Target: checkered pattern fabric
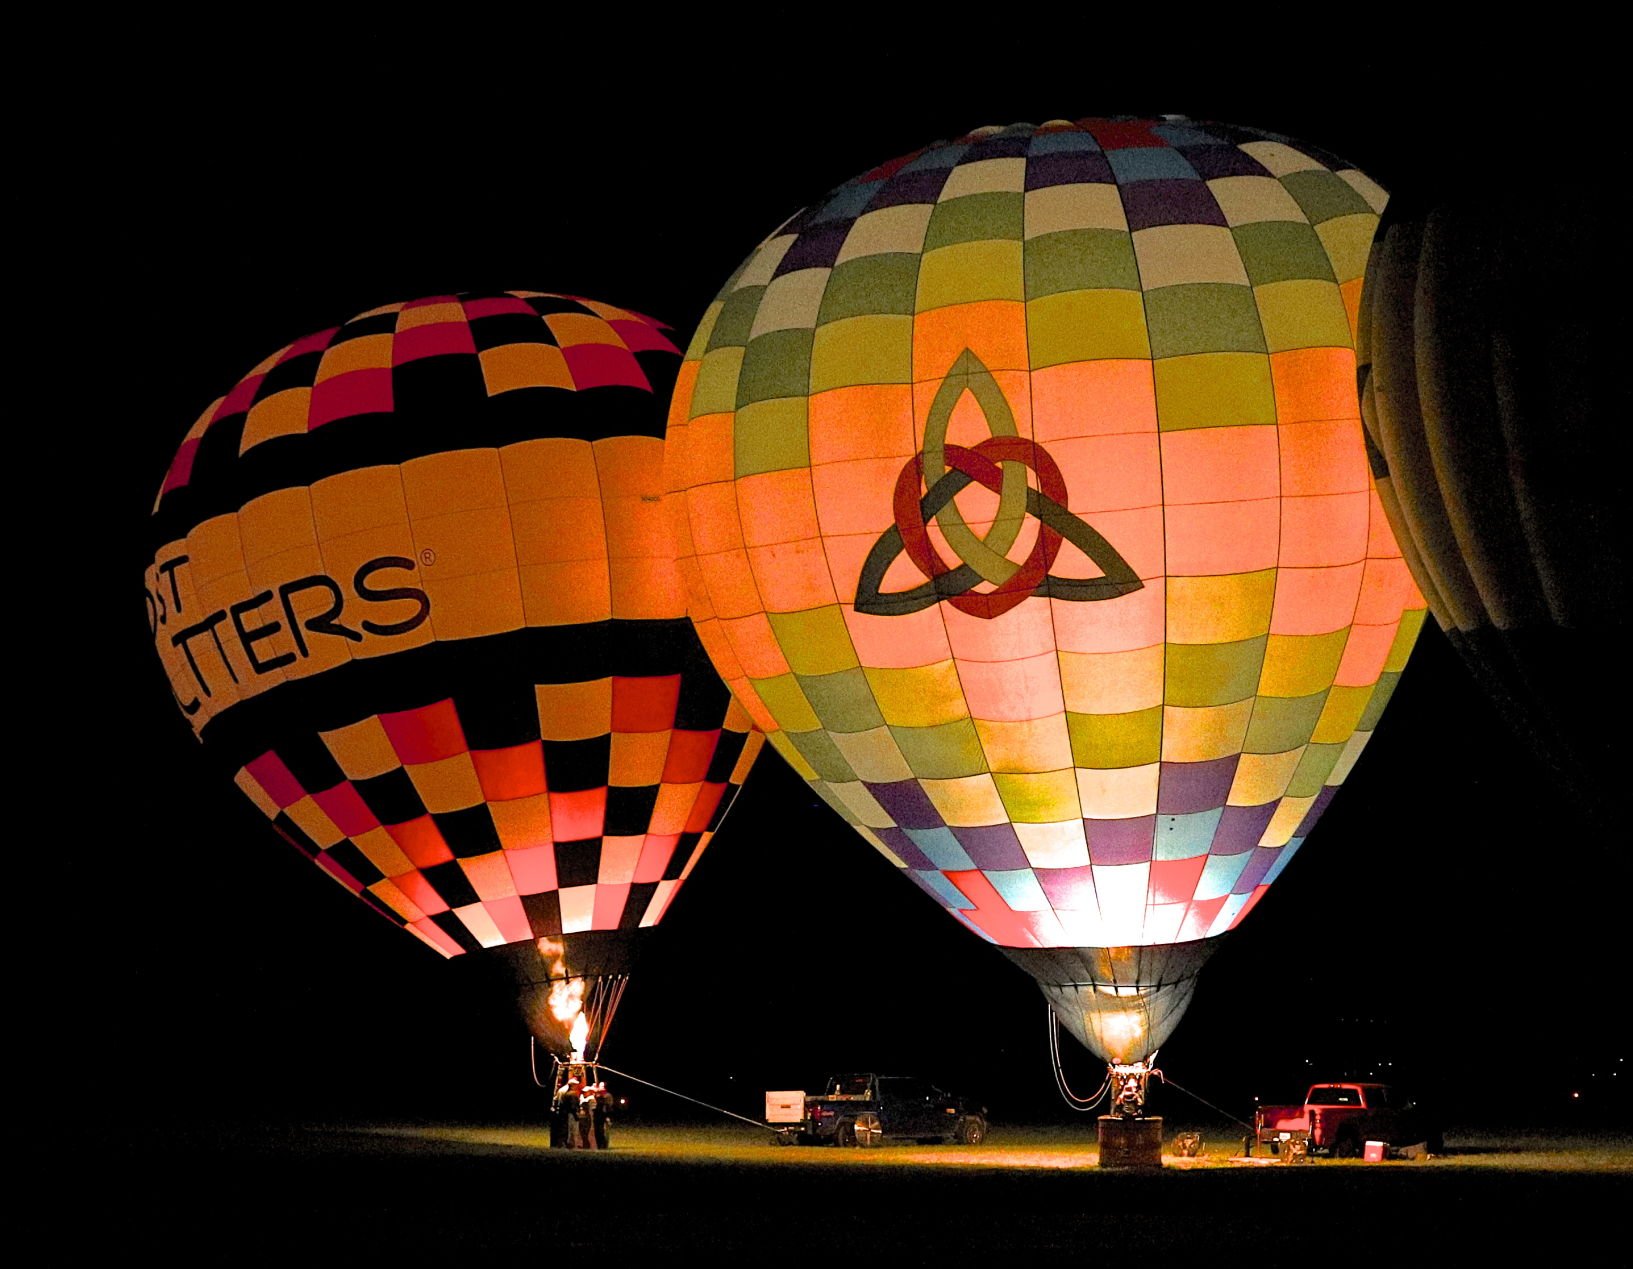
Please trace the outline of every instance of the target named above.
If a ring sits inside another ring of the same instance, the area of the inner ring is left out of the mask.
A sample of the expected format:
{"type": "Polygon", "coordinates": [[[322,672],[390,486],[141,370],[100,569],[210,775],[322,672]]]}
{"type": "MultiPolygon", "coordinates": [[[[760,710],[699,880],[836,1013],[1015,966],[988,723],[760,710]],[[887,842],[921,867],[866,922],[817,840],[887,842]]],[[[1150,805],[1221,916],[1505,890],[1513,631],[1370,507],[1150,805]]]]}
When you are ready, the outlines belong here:
{"type": "Polygon", "coordinates": [[[400,712],[373,715],[317,736],[321,744],[270,749],[241,768],[236,782],[286,837],[347,888],[362,895],[446,955],[555,935],[649,927],[657,922],[717,828],[762,743],[735,702],[713,729],[676,727],[681,675],[535,686],[536,712],[514,716],[513,739],[529,733],[535,738],[492,748],[475,748],[466,727],[487,723],[477,702],[463,719],[457,697],[400,712]]]}
{"type": "Polygon", "coordinates": [[[192,484],[202,451],[211,458],[219,448],[221,467],[273,439],[311,433],[329,425],[404,416],[436,404],[446,388],[493,397],[523,389],[548,388],[576,391],[614,385],[651,389],[640,353],[678,353],[665,334],[667,326],[632,311],[590,300],[539,292],[519,291],[485,295],[448,295],[376,308],[336,327],[302,338],[264,359],[199,416],[180,445],[160,489],[156,509],[171,492],[192,484]]]}
{"type": "Polygon", "coordinates": [[[292,345],[261,364],[195,423],[166,476],[152,521],[160,546],[145,580],[153,635],[178,703],[203,742],[286,837],[348,889],[446,955],[547,937],[653,926],[718,825],[762,742],[709,665],[688,622],[662,495],[662,404],[680,355],[650,318],[588,300],[517,291],[389,306],[292,345]]]}
{"type": "Polygon", "coordinates": [[[980,130],[873,169],[792,218],[751,254],[707,311],[685,357],[669,419],[667,471],[693,616],[707,652],[758,726],[826,800],[914,881],[985,938],[1013,947],[1154,945],[1206,938],[1234,927],[1293,856],[1365,745],[1414,641],[1424,610],[1369,479],[1356,395],[1353,333],[1365,258],[1385,195],[1367,176],[1314,148],[1247,129],[1185,122],[1087,120],[980,130]]]}

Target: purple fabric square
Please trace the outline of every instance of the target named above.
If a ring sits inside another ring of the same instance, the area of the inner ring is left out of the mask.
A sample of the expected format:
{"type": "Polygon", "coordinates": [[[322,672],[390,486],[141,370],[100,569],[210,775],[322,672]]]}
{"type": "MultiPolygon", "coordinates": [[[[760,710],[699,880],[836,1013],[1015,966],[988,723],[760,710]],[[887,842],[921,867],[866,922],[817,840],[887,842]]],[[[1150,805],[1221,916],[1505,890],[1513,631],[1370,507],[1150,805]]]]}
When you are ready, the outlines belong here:
{"type": "Polygon", "coordinates": [[[897,828],[878,828],[872,830],[902,861],[911,870],[934,870],[936,866],[919,848],[904,830],[897,828]]]}
{"type": "Polygon", "coordinates": [[[1007,824],[989,826],[954,827],[952,831],[976,866],[984,870],[1003,870],[1028,867],[1029,862],[1011,826],[1007,824]]]}
{"type": "Polygon", "coordinates": [[[915,780],[891,782],[865,782],[865,786],[899,827],[906,828],[933,828],[945,826],[943,819],[915,780]]]}
{"type": "Polygon", "coordinates": [[[1204,180],[1243,175],[1270,176],[1269,171],[1247,153],[1233,145],[1217,145],[1213,146],[1190,146],[1180,147],[1182,154],[1204,180]]]}
{"type": "Polygon", "coordinates": [[[1086,866],[1065,868],[1040,868],[1033,871],[1050,904],[1057,910],[1099,910],[1091,868],[1086,866]]]}
{"type": "Polygon", "coordinates": [[[1255,850],[1253,857],[1249,860],[1233,887],[1233,894],[1248,894],[1260,883],[1280,852],[1276,849],[1261,848],[1255,850]]]}
{"type": "Polygon", "coordinates": [[[1255,848],[1274,815],[1277,803],[1273,802],[1259,806],[1225,806],[1211,844],[1210,853],[1218,855],[1235,855],[1255,848]]]}
{"type": "Polygon", "coordinates": [[[1212,193],[1203,180],[1145,180],[1119,186],[1130,230],[1135,231],[1149,227],[1173,224],[1198,224],[1226,226],[1227,222],[1212,193]]]}
{"type": "Polygon", "coordinates": [[[1084,821],[1090,856],[1093,864],[1112,865],[1148,862],[1152,857],[1156,815],[1125,819],[1084,821]]]}
{"type": "Polygon", "coordinates": [[[841,222],[827,222],[801,233],[778,264],[773,276],[779,276],[807,268],[830,267],[834,264],[854,221],[846,220],[841,222]]]}
{"type": "Polygon", "coordinates": [[[922,203],[935,204],[948,178],[949,168],[932,168],[901,172],[885,182],[869,203],[869,209],[922,203]]]}
{"type": "Polygon", "coordinates": [[[1114,179],[1109,162],[1102,153],[1090,151],[1061,151],[1030,156],[1027,163],[1025,185],[1028,190],[1069,184],[1112,183],[1114,179]]]}
{"type": "Polygon", "coordinates": [[[999,158],[1025,156],[1030,146],[1030,134],[1020,135],[1002,135],[987,137],[973,142],[960,161],[960,166],[969,162],[999,158]]]}
{"type": "Polygon", "coordinates": [[[1309,808],[1292,836],[1302,838],[1308,835],[1337,792],[1338,785],[1327,785],[1322,788],[1309,808]]]}
{"type": "Polygon", "coordinates": [[[1184,763],[1161,762],[1157,811],[1161,814],[1178,815],[1210,810],[1220,807],[1226,802],[1239,760],[1238,754],[1206,762],[1184,763]]]}

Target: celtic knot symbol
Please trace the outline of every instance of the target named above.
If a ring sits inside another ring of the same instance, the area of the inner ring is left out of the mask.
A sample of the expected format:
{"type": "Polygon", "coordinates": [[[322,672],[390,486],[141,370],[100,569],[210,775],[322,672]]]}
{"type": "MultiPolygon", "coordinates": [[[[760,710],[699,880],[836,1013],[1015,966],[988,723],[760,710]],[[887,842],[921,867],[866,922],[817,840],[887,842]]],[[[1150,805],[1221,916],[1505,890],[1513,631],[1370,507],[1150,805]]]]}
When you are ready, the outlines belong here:
{"type": "Polygon", "coordinates": [[[875,615],[907,615],[945,600],[964,613],[990,620],[1035,595],[1079,602],[1112,599],[1141,589],[1143,584],[1128,564],[1103,536],[1066,507],[1067,489],[1059,466],[1040,444],[1020,437],[1010,407],[994,377],[968,348],[955,361],[932,401],[922,451],[908,460],[897,479],[893,501],[895,522],[871,548],[858,580],[855,611],[875,615]],[[969,392],[983,411],[991,435],[970,449],[946,442],[952,412],[965,392],[969,392]],[[978,536],[967,524],[954,499],[973,482],[999,495],[998,509],[986,536],[978,536]],[[1101,577],[1060,578],[1049,572],[1064,540],[1072,543],[1103,571],[1101,577]],[[885,593],[880,588],[887,572],[903,550],[928,580],[908,590],[885,593]],[[1030,555],[1018,563],[1007,558],[1029,515],[1041,522],[1030,555]],[[941,558],[926,529],[933,518],[960,562],[953,568],[941,558]],[[1039,488],[1030,487],[1027,471],[1035,473],[1039,488]],[[976,593],[983,581],[995,589],[976,593]]]}

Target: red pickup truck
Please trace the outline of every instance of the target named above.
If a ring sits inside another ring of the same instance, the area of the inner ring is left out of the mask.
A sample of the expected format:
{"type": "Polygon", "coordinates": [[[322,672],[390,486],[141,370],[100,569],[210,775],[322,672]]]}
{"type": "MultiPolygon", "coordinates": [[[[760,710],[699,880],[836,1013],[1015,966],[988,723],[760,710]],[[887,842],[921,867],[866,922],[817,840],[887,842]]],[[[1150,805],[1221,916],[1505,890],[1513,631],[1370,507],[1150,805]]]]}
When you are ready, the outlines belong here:
{"type": "Polygon", "coordinates": [[[1423,1110],[1391,1086],[1377,1083],[1340,1082],[1311,1085],[1302,1105],[1261,1105],[1255,1115],[1256,1140],[1279,1152],[1284,1141],[1302,1139],[1310,1150],[1323,1150],[1335,1158],[1360,1157],[1367,1141],[1380,1141],[1393,1148],[1424,1142],[1431,1154],[1442,1151],[1441,1134],[1423,1110]]]}

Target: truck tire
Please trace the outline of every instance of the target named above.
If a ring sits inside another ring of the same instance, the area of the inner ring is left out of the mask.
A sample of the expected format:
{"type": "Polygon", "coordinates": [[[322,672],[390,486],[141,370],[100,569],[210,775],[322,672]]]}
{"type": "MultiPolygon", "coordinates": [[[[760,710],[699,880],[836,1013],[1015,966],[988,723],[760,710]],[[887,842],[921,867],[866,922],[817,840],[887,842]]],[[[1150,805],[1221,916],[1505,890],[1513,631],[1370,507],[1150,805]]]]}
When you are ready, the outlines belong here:
{"type": "Polygon", "coordinates": [[[1333,1158],[1353,1159],[1361,1156],[1362,1150],[1360,1138],[1357,1130],[1352,1127],[1346,1127],[1339,1132],[1330,1152],[1333,1158]]]}
{"type": "Polygon", "coordinates": [[[987,1135],[987,1126],[983,1117],[978,1115],[968,1115],[960,1123],[955,1137],[959,1144],[974,1146],[982,1144],[987,1135]]]}
{"type": "Polygon", "coordinates": [[[853,1147],[857,1144],[856,1125],[853,1119],[846,1118],[838,1121],[835,1133],[835,1144],[840,1147],[853,1147]]]}
{"type": "Polygon", "coordinates": [[[853,1127],[854,1141],[857,1146],[863,1148],[877,1147],[882,1142],[882,1130],[878,1116],[872,1113],[865,1113],[858,1116],[853,1127]]]}

